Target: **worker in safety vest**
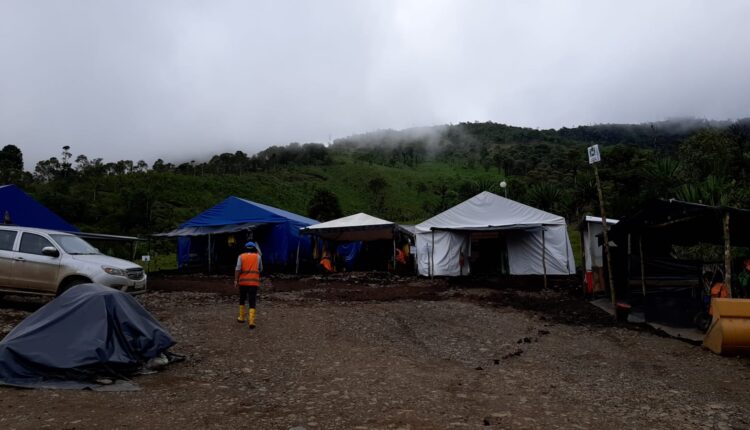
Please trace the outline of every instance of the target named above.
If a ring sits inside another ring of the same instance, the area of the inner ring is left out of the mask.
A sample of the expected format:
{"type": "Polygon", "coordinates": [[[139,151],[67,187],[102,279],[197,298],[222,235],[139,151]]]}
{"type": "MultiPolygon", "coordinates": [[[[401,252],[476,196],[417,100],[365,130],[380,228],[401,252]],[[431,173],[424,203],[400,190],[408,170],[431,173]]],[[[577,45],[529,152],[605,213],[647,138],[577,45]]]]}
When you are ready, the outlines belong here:
{"type": "Polygon", "coordinates": [[[250,329],[255,328],[256,305],[258,289],[261,284],[262,259],[257,246],[254,242],[250,241],[245,244],[247,251],[239,256],[237,261],[235,273],[235,287],[239,288],[240,297],[239,314],[237,322],[241,323],[245,322],[245,300],[249,301],[247,316],[247,321],[250,329]]]}
{"type": "Polygon", "coordinates": [[[727,298],[730,296],[729,291],[727,285],[724,281],[723,274],[717,272],[712,279],[712,285],[710,290],[712,299],[709,308],[709,315],[713,315],[713,298],[727,298]]]}
{"type": "Polygon", "coordinates": [[[335,272],[335,269],[331,255],[327,248],[324,248],[322,254],[319,264],[322,269],[324,273],[331,273],[335,272]]]}

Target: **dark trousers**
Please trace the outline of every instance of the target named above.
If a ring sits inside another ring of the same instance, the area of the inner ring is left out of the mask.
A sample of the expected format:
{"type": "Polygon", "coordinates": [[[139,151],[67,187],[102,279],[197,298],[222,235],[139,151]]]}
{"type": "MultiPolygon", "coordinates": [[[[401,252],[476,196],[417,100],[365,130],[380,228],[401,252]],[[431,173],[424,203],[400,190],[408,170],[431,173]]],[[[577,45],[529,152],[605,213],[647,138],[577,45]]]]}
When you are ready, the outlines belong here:
{"type": "Polygon", "coordinates": [[[247,299],[249,302],[249,308],[256,308],[258,287],[256,286],[239,286],[240,298],[239,304],[244,305],[247,299]]]}

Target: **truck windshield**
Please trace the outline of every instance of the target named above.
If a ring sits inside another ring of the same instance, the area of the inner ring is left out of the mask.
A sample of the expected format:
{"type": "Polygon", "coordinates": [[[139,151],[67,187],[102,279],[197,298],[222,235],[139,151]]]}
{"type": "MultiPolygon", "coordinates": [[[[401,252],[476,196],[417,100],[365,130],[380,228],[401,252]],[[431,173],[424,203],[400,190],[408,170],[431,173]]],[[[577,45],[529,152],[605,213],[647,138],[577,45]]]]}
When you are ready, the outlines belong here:
{"type": "Polygon", "coordinates": [[[84,240],[76,236],[53,234],[51,236],[55,242],[65,250],[69,254],[75,255],[88,254],[99,254],[98,250],[84,240]]]}

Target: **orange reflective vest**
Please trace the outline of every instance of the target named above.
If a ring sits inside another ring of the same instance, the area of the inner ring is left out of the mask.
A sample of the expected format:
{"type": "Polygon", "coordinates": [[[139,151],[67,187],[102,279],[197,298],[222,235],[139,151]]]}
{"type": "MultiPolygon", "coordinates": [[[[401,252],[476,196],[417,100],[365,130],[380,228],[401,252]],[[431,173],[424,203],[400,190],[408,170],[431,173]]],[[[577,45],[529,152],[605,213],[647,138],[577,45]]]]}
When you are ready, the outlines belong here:
{"type": "Polygon", "coordinates": [[[332,260],[330,254],[326,249],[323,253],[322,258],[321,256],[320,264],[327,272],[332,273],[335,271],[332,260]]]}
{"type": "Polygon", "coordinates": [[[404,252],[400,249],[396,248],[395,251],[395,256],[396,262],[404,265],[407,264],[406,256],[404,252]]]}
{"type": "Polygon", "coordinates": [[[259,264],[260,258],[258,253],[245,253],[240,255],[241,261],[241,268],[238,281],[238,285],[243,286],[250,286],[259,287],[261,283],[259,264]]]}
{"type": "Polygon", "coordinates": [[[713,298],[729,298],[729,292],[725,283],[721,282],[717,282],[712,286],[711,291],[711,295],[712,299],[709,308],[709,315],[713,315],[713,298]]]}

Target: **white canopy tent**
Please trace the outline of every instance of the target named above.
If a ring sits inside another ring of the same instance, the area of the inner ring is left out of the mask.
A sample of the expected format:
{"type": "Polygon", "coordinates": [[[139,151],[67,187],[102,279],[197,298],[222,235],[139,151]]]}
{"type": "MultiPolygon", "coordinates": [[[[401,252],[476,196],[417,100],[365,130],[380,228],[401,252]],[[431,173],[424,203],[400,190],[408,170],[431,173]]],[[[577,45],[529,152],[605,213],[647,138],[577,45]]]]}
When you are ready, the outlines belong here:
{"type": "Polygon", "coordinates": [[[313,225],[300,229],[300,234],[314,235],[322,239],[340,242],[365,241],[386,240],[391,240],[393,244],[392,255],[394,268],[395,267],[396,243],[396,235],[397,231],[413,238],[414,234],[406,228],[404,228],[395,223],[372,216],[365,213],[359,213],[352,215],[313,225]]]}
{"type": "Polygon", "coordinates": [[[575,273],[575,264],[565,219],[561,217],[488,192],[483,192],[433,217],[416,226],[416,238],[418,269],[419,275],[432,276],[459,276],[471,273],[470,261],[471,251],[471,234],[478,232],[503,232],[507,246],[508,270],[511,275],[567,275],[575,273]]]}
{"type": "Polygon", "coordinates": [[[312,234],[328,240],[345,241],[353,241],[384,240],[393,239],[394,231],[397,224],[363,213],[356,214],[306,227],[299,230],[303,234],[312,234]]]}

